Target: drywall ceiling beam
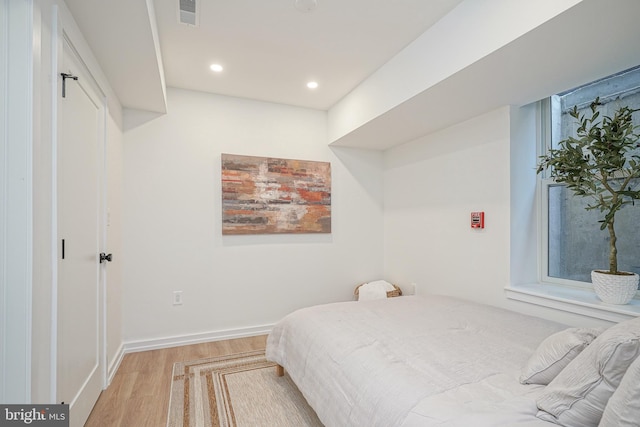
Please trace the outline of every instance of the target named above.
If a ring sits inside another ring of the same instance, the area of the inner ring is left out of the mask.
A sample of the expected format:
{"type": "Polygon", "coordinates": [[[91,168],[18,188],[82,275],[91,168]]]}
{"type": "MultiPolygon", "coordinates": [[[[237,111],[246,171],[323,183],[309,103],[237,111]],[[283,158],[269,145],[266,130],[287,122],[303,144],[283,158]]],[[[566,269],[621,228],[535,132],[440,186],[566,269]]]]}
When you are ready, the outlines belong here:
{"type": "MultiPolygon", "coordinates": [[[[503,70],[523,68],[514,63],[523,53],[512,52],[500,63],[492,58],[503,57],[499,53],[527,35],[534,33],[538,35],[546,24],[566,15],[562,21],[567,25],[564,31],[585,31],[583,26],[577,26],[573,16],[582,16],[603,8],[604,0],[548,0],[533,2],[502,0],[472,1],[461,4],[361,84],[328,111],[330,142],[339,145],[361,146],[369,148],[383,149],[442,126],[441,120],[447,122],[471,117],[470,113],[479,113],[493,109],[489,104],[480,110],[465,105],[473,95],[461,92],[457,87],[469,85],[462,78],[469,78],[478,85],[500,86],[503,70]],[[412,107],[426,103],[437,117],[426,116],[412,107]],[[488,76],[481,75],[485,67],[473,68],[482,61],[491,65],[488,76]],[[450,116],[447,107],[451,103],[461,110],[450,116]],[[418,114],[420,123],[415,124],[416,118],[404,116],[405,113],[418,114]],[[431,101],[425,103],[423,97],[428,97],[431,101]],[[445,111],[437,111],[439,106],[443,106],[445,111]],[[411,123],[403,123],[406,118],[411,123]]],[[[556,41],[552,39],[551,45],[538,46],[553,52],[556,41]]],[[[554,67],[546,62],[535,68],[554,67]]],[[[567,42],[559,41],[559,46],[566,46],[567,42]]],[[[533,59],[525,52],[525,59],[533,59]]],[[[538,58],[544,62],[546,54],[538,58]]]]}
{"type": "Polygon", "coordinates": [[[111,86],[123,107],[161,113],[166,113],[166,89],[153,0],[116,0],[104,1],[66,0],[67,5],[111,86]]]}

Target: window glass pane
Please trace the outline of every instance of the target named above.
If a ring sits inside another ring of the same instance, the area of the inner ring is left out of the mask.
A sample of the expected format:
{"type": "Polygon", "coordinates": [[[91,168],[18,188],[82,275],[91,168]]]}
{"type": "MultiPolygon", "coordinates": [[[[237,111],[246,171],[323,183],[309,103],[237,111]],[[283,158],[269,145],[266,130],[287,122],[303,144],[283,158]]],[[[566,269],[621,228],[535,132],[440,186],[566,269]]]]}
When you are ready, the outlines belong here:
{"type": "MultiPolygon", "coordinates": [[[[588,199],[576,197],[562,185],[549,185],[548,190],[548,276],[579,281],[590,282],[590,272],[594,269],[608,269],[609,238],[607,230],[601,230],[598,221],[602,215],[598,210],[586,210],[588,199]]],[[[618,254],[618,270],[629,271],[640,274],[640,212],[640,202],[634,206],[630,205],[618,212],[615,223],[618,254]]]]}
{"type": "Polygon", "coordinates": [[[569,113],[576,104],[581,112],[589,112],[589,107],[592,101],[598,97],[603,105],[598,108],[602,116],[613,116],[614,112],[623,105],[636,109],[640,108],[640,66],[639,66],[562,93],[552,97],[552,105],[551,109],[552,119],[552,147],[557,149],[557,142],[575,135],[578,125],[569,113]]]}

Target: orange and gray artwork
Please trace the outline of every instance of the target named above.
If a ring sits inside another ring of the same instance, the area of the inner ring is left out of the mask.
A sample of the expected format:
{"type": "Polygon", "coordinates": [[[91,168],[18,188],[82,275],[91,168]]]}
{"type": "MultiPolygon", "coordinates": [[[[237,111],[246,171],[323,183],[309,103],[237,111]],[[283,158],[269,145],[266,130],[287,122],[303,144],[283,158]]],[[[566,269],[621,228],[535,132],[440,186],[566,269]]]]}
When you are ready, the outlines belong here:
{"type": "Polygon", "coordinates": [[[324,162],[222,154],[222,234],[227,235],[241,234],[324,233],[331,233],[331,164],[324,162]]]}

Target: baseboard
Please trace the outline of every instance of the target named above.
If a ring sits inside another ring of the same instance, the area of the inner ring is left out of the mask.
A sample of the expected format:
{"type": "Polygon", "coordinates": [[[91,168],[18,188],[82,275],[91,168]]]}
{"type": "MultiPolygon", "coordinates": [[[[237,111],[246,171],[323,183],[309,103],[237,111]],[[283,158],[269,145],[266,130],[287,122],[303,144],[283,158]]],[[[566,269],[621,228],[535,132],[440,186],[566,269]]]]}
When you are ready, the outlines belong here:
{"type": "Polygon", "coordinates": [[[132,341],[124,343],[124,354],[179,346],[231,339],[262,335],[268,334],[272,329],[274,325],[263,325],[252,327],[193,334],[178,336],[174,336],[149,340],[132,341]]]}
{"type": "Polygon", "coordinates": [[[121,344],[116,353],[116,355],[108,367],[107,376],[107,386],[110,385],[124,357],[125,353],[124,344],[121,344]]]}

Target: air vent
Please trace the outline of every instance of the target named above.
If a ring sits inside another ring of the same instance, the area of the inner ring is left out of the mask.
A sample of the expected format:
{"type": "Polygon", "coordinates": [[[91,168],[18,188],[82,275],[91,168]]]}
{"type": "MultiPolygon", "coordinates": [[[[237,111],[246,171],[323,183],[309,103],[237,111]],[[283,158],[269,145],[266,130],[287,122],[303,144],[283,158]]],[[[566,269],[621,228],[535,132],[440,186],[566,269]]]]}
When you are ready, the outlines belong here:
{"type": "Polygon", "coordinates": [[[194,26],[198,26],[197,11],[196,0],[179,0],[179,21],[184,24],[194,26]]]}

